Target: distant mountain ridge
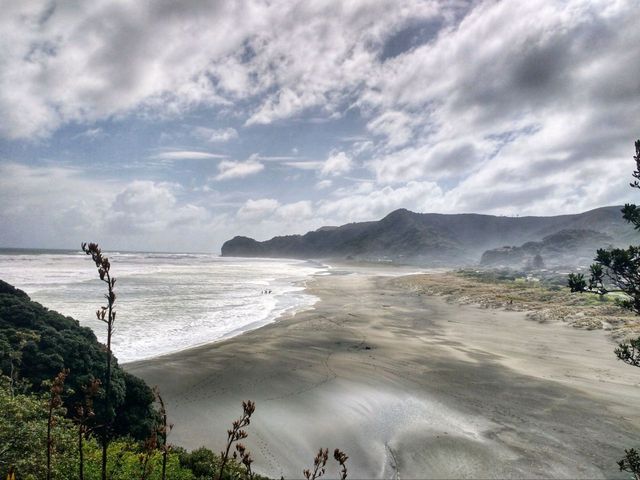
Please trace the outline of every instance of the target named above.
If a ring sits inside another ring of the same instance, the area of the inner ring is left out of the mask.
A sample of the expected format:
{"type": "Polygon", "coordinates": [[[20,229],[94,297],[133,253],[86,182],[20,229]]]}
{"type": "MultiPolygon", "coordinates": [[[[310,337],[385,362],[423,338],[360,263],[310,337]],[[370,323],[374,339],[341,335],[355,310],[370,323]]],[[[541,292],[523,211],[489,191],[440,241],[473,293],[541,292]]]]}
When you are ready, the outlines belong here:
{"type": "Polygon", "coordinates": [[[600,208],[578,214],[543,217],[508,217],[478,214],[451,214],[417,213],[404,209],[395,210],[378,221],[351,223],[337,227],[323,227],[302,235],[278,236],[263,242],[238,235],[222,245],[222,256],[258,257],[350,259],[368,261],[388,261],[429,265],[461,265],[477,263],[484,251],[500,247],[538,241],[564,230],[587,230],[607,235],[612,244],[623,244],[634,238],[633,229],[622,218],[620,205],[600,208]]]}

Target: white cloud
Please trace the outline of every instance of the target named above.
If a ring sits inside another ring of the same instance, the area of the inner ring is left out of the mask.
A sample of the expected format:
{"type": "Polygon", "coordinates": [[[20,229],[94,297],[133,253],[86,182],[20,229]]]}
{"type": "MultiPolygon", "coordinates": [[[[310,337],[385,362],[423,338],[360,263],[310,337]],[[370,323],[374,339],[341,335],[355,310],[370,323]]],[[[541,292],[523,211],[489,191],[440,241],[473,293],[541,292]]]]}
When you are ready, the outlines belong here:
{"type": "Polygon", "coordinates": [[[364,153],[372,150],[374,146],[373,142],[369,140],[357,140],[351,145],[351,149],[352,156],[356,157],[364,153]]]}
{"type": "Polygon", "coordinates": [[[276,212],[277,216],[286,222],[295,223],[310,219],[313,215],[313,209],[312,202],[308,201],[300,201],[279,206],[276,212]]]}
{"type": "Polygon", "coordinates": [[[482,2],[454,28],[443,32],[435,40],[386,62],[374,73],[358,104],[371,110],[374,119],[368,125],[373,132],[388,135],[387,148],[377,152],[370,164],[380,182],[400,182],[412,179],[436,179],[444,177],[459,182],[478,168],[491,170],[498,164],[537,170],[539,180],[545,177],[544,166],[555,157],[564,159],[555,166],[569,173],[583,169],[584,159],[597,158],[604,150],[612,157],[640,131],[640,107],[637,102],[629,102],[633,88],[624,70],[640,64],[640,35],[630,19],[640,11],[636,3],[628,1],[610,2],[533,0],[522,5],[514,2],[482,2]],[[505,145],[525,142],[529,146],[518,155],[506,155],[505,145]],[[403,112],[399,120],[381,122],[389,112],[403,112]],[[417,140],[404,145],[409,132],[408,124],[417,140]],[[584,151],[584,143],[590,144],[591,151],[584,151]]]}
{"type": "Polygon", "coordinates": [[[572,146],[569,139],[557,131],[585,127],[580,125],[566,125],[569,119],[563,116],[548,119],[548,126],[504,146],[498,154],[486,162],[447,193],[448,204],[453,205],[457,211],[493,213],[497,214],[546,215],[578,212],[605,205],[621,204],[631,200],[633,192],[628,186],[633,165],[629,158],[634,142],[629,141],[619,149],[601,151],[597,139],[587,138],[572,146]],[[576,157],[577,145],[583,150],[583,154],[576,157]]]}
{"type": "Polygon", "coordinates": [[[417,178],[435,180],[447,177],[458,177],[466,176],[472,171],[477,170],[491,150],[491,144],[485,141],[482,150],[471,143],[465,143],[461,138],[456,141],[445,141],[432,145],[425,145],[414,147],[408,147],[376,158],[369,163],[369,167],[374,171],[379,182],[386,183],[395,183],[409,181],[417,178]]]}
{"type": "Polygon", "coordinates": [[[76,135],[75,137],[80,138],[87,138],[92,140],[94,139],[101,138],[107,136],[107,135],[103,128],[97,127],[95,128],[89,128],[85,130],[85,131],[81,133],[76,135]]]}
{"type": "Polygon", "coordinates": [[[164,152],[151,156],[150,158],[162,160],[201,160],[218,159],[225,158],[228,156],[221,154],[216,154],[207,152],[195,151],[170,151],[168,152],[164,152]]]}
{"type": "Polygon", "coordinates": [[[445,205],[443,201],[443,192],[437,184],[432,182],[411,182],[401,187],[393,188],[388,186],[381,189],[371,190],[365,187],[365,191],[349,193],[345,190],[341,198],[319,201],[317,209],[318,215],[324,218],[331,219],[335,222],[344,223],[352,221],[365,221],[379,219],[395,209],[406,208],[421,212],[430,211],[441,211],[445,205]]]}
{"type": "Polygon", "coordinates": [[[247,119],[248,124],[267,123],[297,114],[308,108],[318,107],[331,115],[352,90],[367,78],[384,38],[409,20],[432,18],[440,14],[440,8],[434,3],[411,0],[386,0],[366,2],[305,2],[244,0],[238,2],[142,3],[133,1],[113,3],[107,0],[97,0],[88,4],[61,3],[51,10],[47,3],[27,2],[4,5],[0,28],[3,43],[13,45],[0,54],[0,112],[4,120],[0,126],[0,134],[14,139],[46,134],[71,121],[93,121],[127,113],[140,108],[167,114],[179,114],[194,107],[216,105],[231,106],[234,101],[263,95],[247,119]]]}
{"type": "Polygon", "coordinates": [[[0,244],[37,247],[46,239],[49,247],[68,248],[79,245],[81,241],[92,240],[119,248],[144,248],[166,250],[202,249],[209,242],[207,234],[211,229],[212,217],[206,209],[176,196],[182,191],[177,185],[147,181],[124,182],[104,176],[97,180],[92,172],[67,167],[43,166],[29,166],[12,163],[0,164],[0,224],[11,225],[11,229],[0,229],[0,244]]]}
{"type": "Polygon", "coordinates": [[[167,185],[162,185],[149,181],[132,181],[124,190],[117,194],[113,202],[112,207],[117,211],[131,211],[157,213],[169,209],[175,205],[175,197],[170,191],[167,185]]]}
{"type": "Polygon", "coordinates": [[[42,238],[54,240],[58,246],[79,244],[81,240],[74,237],[85,231],[93,223],[99,224],[111,200],[111,190],[120,188],[120,184],[104,179],[98,184],[84,176],[80,170],[73,168],[48,165],[35,167],[14,163],[0,163],[0,224],[12,227],[0,229],[0,244],[17,246],[22,245],[36,245],[42,238]]]}
{"type": "Polygon", "coordinates": [[[226,160],[219,163],[218,166],[219,174],[214,178],[217,180],[226,180],[246,177],[258,173],[264,169],[264,165],[261,163],[250,159],[243,162],[226,160]]]}
{"type": "Polygon", "coordinates": [[[282,164],[289,167],[302,170],[319,170],[324,166],[325,162],[315,161],[293,161],[291,162],[283,162],[282,164]]]}
{"type": "Polygon", "coordinates": [[[317,93],[304,91],[298,93],[289,88],[282,88],[276,95],[269,98],[245,123],[247,126],[259,124],[268,124],[280,119],[288,118],[304,110],[309,107],[322,103],[323,97],[317,93]]]}
{"type": "Polygon", "coordinates": [[[367,124],[367,128],[374,134],[383,135],[387,137],[387,144],[392,147],[402,146],[409,142],[412,136],[413,130],[412,124],[414,121],[409,114],[399,111],[387,111],[380,115],[376,116],[367,124]]]}
{"type": "Polygon", "coordinates": [[[288,229],[285,233],[302,233],[326,225],[338,225],[355,221],[366,221],[380,219],[391,211],[400,208],[408,208],[418,211],[426,211],[441,210],[445,208],[443,191],[434,182],[411,182],[398,188],[386,187],[377,190],[372,183],[360,182],[351,189],[346,188],[338,190],[335,198],[313,202],[304,200],[284,205],[272,198],[247,201],[237,212],[237,218],[244,222],[242,229],[251,231],[260,238],[283,234],[283,226],[288,229]]]}
{"type": "MultiPolygon", "coordinates": [[[[293,152],[295,156],[253,156],[244,161],[178,144],[172,136],[163,144],[176,147],[150,157],[167,161],[162,168],[203,173],[210,164],[169,165],[168,160],[220,160],[216,180],[241,178],[261,172],[267,162],[318,174],[282,175],[302,197],[291,205],[275,181],[257,195],[275,203],[246,204],[240,209],[246,216],[262,207],[275,224],[284,225],[282,212],[314,213],[307,224],[376,218],[399,206],[427,211],[473,211],[547,214],[578,210],[620,201],[626,197],[632,142],[640,130],[640,104],[637,100],[640,74],[640,7],[635,0],[532,0],[525,2],[426,2],[419,0],[296,1],[182,2],[95,1],[87,3],[58,2],[53,10],[43,2],[5,2],[0,20],[0,41],[12,47],[0,50],[0,136],[10,139],[34,139],[68,125],[81,136],[118,135],[106,118],[117,124],[128,115],[150,119],[186,116],[183,124],[217,125],[222,128],[198,127],[191,133],[201,139],[241,151],[293,152]],[[306,127],[336,134],[335,144],[302,146],[297,134],[306,127]],[[407,43],[404,33],[420,23],[438,25],[415,43],[407,43]],[[356,184],[344,176],[362,165],[372,177],[356,184]],[[244,123],[241,143],[237,130],[225,126],[244,123]],[[313,160],[319,152],[331,152],[325,162],[313,160]],[[257,146],[244,142],[258,137],[257,146]],[[260,143],[268,135],[269,149],[260,143]]],[[[179,219],[162,211],[175,211],[194,225],[207,224],[204,198],[186,198],[176,187],[157,181],[142,184],[156,172],[141,172],[100,189],[88,172],[60,166],[25,167],[3,161],[0,188],[4,224],[30,235],[42,224],[54,240],[92,224],[85,217],[117,207],[127,221],[155,231],[157,224],[130,212],[146,212],[167,227],[179,219]],[[30,222],[19,217],[31,207],[30,222]]],[[[56,158],[58,140],[42,145],[48,158],[56,158]]],[[[233,212],[253,193],[235,192],[233,212]]],[[[8,152],[21,152],[23,143],[9,144],[8,152]]],[[[232,189],[232,182],[216,186],[232,189]]]]}
{"type": "Polygon", "coordinates": [[[183,227],[192,223],[206,220],[208,215],[205,209],[188,203],[179,204],[173,191],[178,187],[174,185],[149,181],[133,181],[115,196],[109,210],[107,227],[115,229],[124,234],[163,232],[178,225],[183,227]]]}
{"type": "Polygon", "coordinates": [[[321,176],[337,176],[349,172],[353,167],[351,158],[346,154],[341,151],[339,152],[333,152],[324,163],[320,171],[321,176]]]}
{"type": "Polygon", "coordinates": [[[280,204],[277,200],[269,198],[255,200],[251,199],[247,200],[243,206],[238,210],[237,215],[241,220],[258,220],[262,219],[276,211],[280,204]]]}
{"type": "Polygon", "coordinates": [[[278,162],[293,161],[298,160],[302,157],[297,156],[285,155],[261,155],[257,153],[253,153],[250,158],[256,160],[267,161],[278,162]]]}
{"type": "Polygon", "coordinates": [[[205,141],[212,143],[224,143],[238,138],[238,132],[233,128],[214,129],[203,127],[196,127],[193,131],[193,135],[205,141]]]}

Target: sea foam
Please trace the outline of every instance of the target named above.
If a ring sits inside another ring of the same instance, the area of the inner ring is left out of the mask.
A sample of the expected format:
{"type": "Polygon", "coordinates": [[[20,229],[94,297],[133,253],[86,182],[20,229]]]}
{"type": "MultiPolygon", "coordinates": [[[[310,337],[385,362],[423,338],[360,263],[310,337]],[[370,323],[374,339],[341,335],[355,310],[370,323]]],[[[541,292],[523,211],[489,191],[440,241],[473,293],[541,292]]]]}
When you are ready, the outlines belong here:
{"type": "MultiPolygon", "coordinates": [[[[113,276],[117,278],[117,318],[112,348],[121,363],[150,358],[227,338],[272,322],[283,314],[292,314],[313,305],[318,299],[304,291],[304,283],[311,276],[325,272],[327,268],[307,262],[294,260],[227,258],[203,254],[109,253],[113,276]]],[[[81,325],[91,327],[101,342],[106,340],[105,325],[95,318],[95,310],[104,303],[105,286],[97,278],[95,267],[89,258],[80,252],[44,253],[33,251],[0,254],[0,279],[20,288],[46,307],[77,319],[81,325]]]]}

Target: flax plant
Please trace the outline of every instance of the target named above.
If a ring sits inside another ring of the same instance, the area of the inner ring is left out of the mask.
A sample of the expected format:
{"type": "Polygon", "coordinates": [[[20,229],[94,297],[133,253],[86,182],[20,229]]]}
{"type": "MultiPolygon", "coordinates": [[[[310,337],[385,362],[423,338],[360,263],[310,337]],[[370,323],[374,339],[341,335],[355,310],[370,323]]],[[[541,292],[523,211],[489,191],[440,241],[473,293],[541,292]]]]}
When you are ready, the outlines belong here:
{"type": "MultiPolygon", "coordinates": [[[[326,472],[326,466],[328,459],[328,448],[320,448],[314,459],[313,470],[307,469],[303,470],[303,474],[306,480],[317,480],[323,476],[326,472]]],[[[340,480],[346,480],[347,476],[347,471],[346,462],[349,457],[343,452],[335,448],[333,456],[340,466],[340,480]]]]}
{"type": "Polygon", "coordinates": [[[93,379],[83,388],[85,395],[83,403],[77,405],[75,415],[73,419],[77,426],[78,430],[79,480],[84,480],[84,439],[88,437],[93,428],[90,424],[95,416],[93,408],[93,400],[97,395],[101,386],[101,381],[98,379],[93,379]]]}
{"type": "MultiPolygon", "coordinates": [[[[225,451],[221,453],[221,460],[218,480],[222,480],[224,469],[229,459],[229,455],[233,444],[238,442],[243,439],[247,438],[248,435],[244,428],[250,424],[250,419],[255,410],[255,403],[249,400],[247,402],[243,401],[243,413],[240,419],[234,421],[232,425],[232,429],[227,430],[228,437],[225,451]]],[[[242,456],[247,455],[247,459],[251,458],[243,447],[242,456]]],[[[247,462],[250,466],[250,461],[247,462]]]]}
{"type": "Polygon", "coordinates": [[[313,471],[307,469],[303,470],[303,474],[306,480],[317,480],[325,474],[325,469],[328,458],[328,449],[320,448],[314,459],[314,464],[313,471]]]}
{"type": "Polygon", "coordinates": [[[334,449],[334,458],[339,464],[341,468],[340,473],[340,480],[346,480],[347,476],[347,471],[346,462],[349,457],[343,452],[338,449],[334,449]]]}
{"type": "Polygon", "coordinates": [[[52,435],[52,431],[55,424],[54,412],[62,406],[62,395],[64,391],[64,383],[69,371],[68,369],[63,369],[54,379],[50,388],[50,397],[48,409],[47,436],[47,459],[46,476],[47,480],[51,480],[51,463],[54,443],[52,435]]]}
{"type": "Polygon", "coordinates": [[[108,442],[109,442],[108,434],[111,412],[111,384],[112,356],[111,343],[114,326],[116,318],[116,312],[114,308],[116,297],[114,290],[116,279],[111,276],[109,259],[103,255],[98,244],[84,242],[81,246],[83,251],[86,255],[90,255],[98,270],[99,278],[107,285],[107,293],[105,297],[107,301],[107,306],[102,306],[96,312],[97,319],[107,324],[107,338],[105,392],[106,414],[105,424],[102,429],[102,456],[101,479],[106,480],[108,442]]]}
{"type": "Polygon", "coordinates": [[[168,417],[165,404],[157,386],[154,389],[154,393],[159,404],[160,424],[157,430],[160,438],[160,448],[162,452],[162,468],[161,479],[166,480],[166,470],[168,454],[171,448],[167,442],[167,438],[169,433],[173,427],[173,425],[168,423],[168,417]]]}

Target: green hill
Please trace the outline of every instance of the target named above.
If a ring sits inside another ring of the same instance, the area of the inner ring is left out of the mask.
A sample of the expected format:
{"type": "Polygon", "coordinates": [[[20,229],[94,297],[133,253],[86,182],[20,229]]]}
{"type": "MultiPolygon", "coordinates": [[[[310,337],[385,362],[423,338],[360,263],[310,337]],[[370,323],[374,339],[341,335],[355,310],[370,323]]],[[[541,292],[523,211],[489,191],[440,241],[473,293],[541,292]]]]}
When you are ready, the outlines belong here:
{"type": "MultiPolygon", "coordinates": [[[[17,389],[29,392],[42,392],[46,390],[41,383],[51,379],[64,368],[68,368],[70,372],[66,383],[75,393],[66,398],[65,406],[71,415],[75,410],[75,405],[83,399],[83,388],[92,378],[105,379],[105,346],[98,342],[91,329],[80,326],[78,321],[48,309],[30,299],[26,293],[0,280],[0,372],[13,378],[17,389]]],[[[113,358],[112,392],[116,418],[113,432],[115,436],[127,434],[142,440],[149,434],[155,415],[152,405],[154,398],[153,392],[142,380],[122,370],[113,358]]],[[[95,402],[96,420],[98,425],[106,413],[99,397],[95,402]]]]}
{"type": "Polygon", "coordinates": [[[301,235],[278,236],[263,242],[239,235],[223,244],[222,256],[302,258],[322,258],[347,259],[450,266],[476,264],[484,251],[507,245],[518,245],[532,241],[536,242],[564,230],[587,230],[604,233],[615,243],[622,243],[633,234],[633,229],[622,219],[620,207],[604,207],[579,214],[544,217],[509,217],[473,214],[425,214],[411,212],[405,209],[396,210],[379,221],[352,223],[336,227],[326,227],[301,235]]]}

